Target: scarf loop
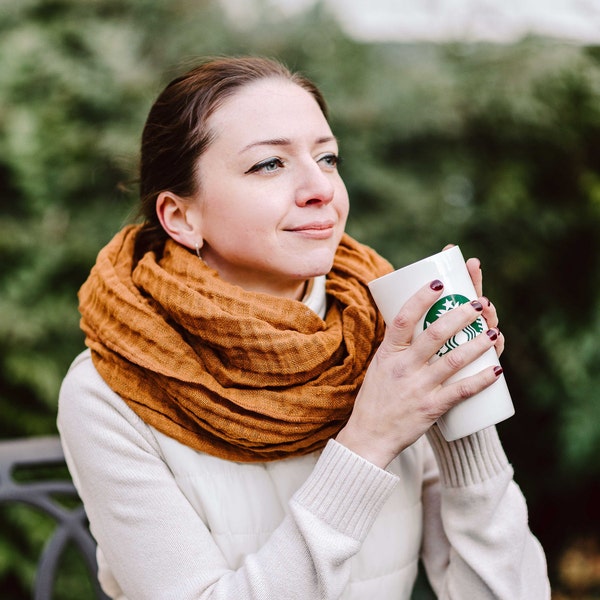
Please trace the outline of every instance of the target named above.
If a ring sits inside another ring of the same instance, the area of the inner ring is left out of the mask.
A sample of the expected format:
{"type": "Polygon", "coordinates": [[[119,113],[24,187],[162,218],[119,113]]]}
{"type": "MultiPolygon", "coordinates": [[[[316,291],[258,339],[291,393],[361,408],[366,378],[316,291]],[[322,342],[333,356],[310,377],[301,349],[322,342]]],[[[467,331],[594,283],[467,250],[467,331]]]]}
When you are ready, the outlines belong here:
{"type": "Polygon", "coordinates": [[[168,239],[160,257],[148,251],[136,265],[133,261],[134,241],[141,226],[131,225],[121,230],[101,252],[79,294],[81,324],[96,367],[103,379],[143,421],[165,434],[194,449],[229,460],[244,462],[268,461],[317,451],[345,425],[368,365],[383,336],[384,325],[367,288],[367,282],[392,270],[391,265],[369,248],[344,235],[336,253],[332,270],[327,276],[326,287],[328,306],[324,320],[301,302],[248,291],[223,281],[218,274],[186,249],[168,239]]]}

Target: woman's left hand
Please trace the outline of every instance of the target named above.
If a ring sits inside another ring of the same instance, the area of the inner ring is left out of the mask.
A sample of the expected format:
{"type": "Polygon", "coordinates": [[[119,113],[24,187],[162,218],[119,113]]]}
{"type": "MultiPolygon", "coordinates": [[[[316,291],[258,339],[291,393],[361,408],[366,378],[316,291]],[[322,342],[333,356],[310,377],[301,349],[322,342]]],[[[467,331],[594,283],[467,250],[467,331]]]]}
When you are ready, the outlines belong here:
{"type": "MultiPolygon", "coordinates": [[[[483,288],[482,290],[483,277],[480,260],[477,258],[470,258],[466,261],[466,265],[475,289],[477,298],[483,296],[483,288]]],[[[482,314],[489,328],[499,328],[499,320],[495,306],[485,297],[488,301],[487,305],[484,301],[484,308],[482,314]]],[[[504,350],[505,340],[500,330],[500,335],[495,347],[499,357],[504,350]]],[[[444,247],[444,250],[451,248],[454,244],[450,244],[444,247]]]]}

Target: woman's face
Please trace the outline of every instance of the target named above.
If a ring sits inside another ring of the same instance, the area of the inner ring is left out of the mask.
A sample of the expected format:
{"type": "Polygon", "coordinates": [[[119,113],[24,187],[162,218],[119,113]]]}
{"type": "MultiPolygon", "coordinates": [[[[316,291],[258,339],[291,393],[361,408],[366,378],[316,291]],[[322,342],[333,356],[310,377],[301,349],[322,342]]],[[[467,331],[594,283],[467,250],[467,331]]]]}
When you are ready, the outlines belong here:
{"type": "Polygon", "coordinates": [[[306,279],[327,273],[331,268],[334,255],[344,229],[349,207],[347,191],[337,169],[338,146],[327,122],[314,98],[301,87],[285,80],[267,79],[243,87],[223,104],[207,121],[215,137],[198,162],[199,191],[190,208],[195,211],[203,241],[202,258],[226,280],[247,289],[300,299],[306,279]]]}

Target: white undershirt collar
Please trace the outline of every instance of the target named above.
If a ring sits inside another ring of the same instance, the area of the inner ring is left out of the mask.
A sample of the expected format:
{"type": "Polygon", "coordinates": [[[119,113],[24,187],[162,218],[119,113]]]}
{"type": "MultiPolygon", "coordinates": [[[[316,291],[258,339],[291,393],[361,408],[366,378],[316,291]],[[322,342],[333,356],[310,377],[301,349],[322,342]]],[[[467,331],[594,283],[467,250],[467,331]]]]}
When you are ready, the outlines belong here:
{"type": "Polygon", "coordinates": [[[325,274],[320,276],[316,277],[309,281],[307,290],[302,302],[316,313],[323,319],[324,319],[326,312],[326,278],[325,274]]]}

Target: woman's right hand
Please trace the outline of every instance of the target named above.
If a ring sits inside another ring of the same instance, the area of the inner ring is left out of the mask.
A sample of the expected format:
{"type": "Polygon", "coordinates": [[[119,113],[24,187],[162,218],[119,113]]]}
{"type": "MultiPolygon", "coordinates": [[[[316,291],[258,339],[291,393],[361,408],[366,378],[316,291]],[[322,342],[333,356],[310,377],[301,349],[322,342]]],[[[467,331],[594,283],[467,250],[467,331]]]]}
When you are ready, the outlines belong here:
{"type": "Polygon", "coordinates": [[[443,288],[441,282],[436,281],[424,286],[405,303],[390,326],[366,373],[364,381],[356,399],[353,411],[346,425],[336,437],[336,441],[384,469],[399,453],[418,439],[450,408],[492,384],[502,372],[496,367],[489,367],[476,374],[448,384],[446,380],[497,343],[501,335],[497,329],[493,328],[456,348],[430,364],[430,360],[446,341],[481,315],[487,299],[483,298],[453,309],[437,320],[413,340],[413,333],[419,320],[440,296],[443,288]]]}

